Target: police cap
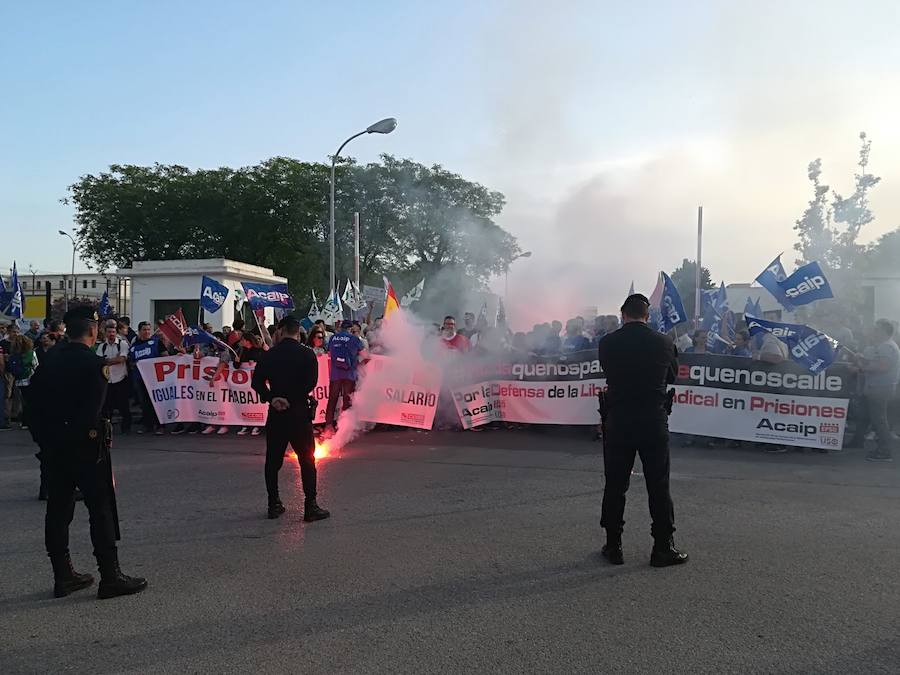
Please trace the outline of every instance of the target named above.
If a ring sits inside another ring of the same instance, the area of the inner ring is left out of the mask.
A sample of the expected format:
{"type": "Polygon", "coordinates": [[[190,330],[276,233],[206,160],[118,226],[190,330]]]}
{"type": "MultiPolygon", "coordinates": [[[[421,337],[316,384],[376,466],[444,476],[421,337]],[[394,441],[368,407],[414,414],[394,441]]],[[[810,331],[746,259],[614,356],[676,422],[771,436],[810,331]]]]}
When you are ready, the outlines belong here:
{"type": "Polygon", "coordinates": [[[278,328],[292,334],[296,334],[301,326],[300,320],[295,315],[287,315],[282,318],[278,324],[278,328]]]}
{"type": "Polygon", "coordinates": [[[63,320],[64,324],[73,324],[77,322],[81,322],[90,321],[97,322],[99,319],[97,312],[89,306],[79,306],[71,309],[65,313],[63,320]]]}
{"type": "Polygon", "coordinates": [[[632,294],[627,297],[621,308],[621,312],[627,317],[634,319],[641,319],[647,316],[649,312],[650,302],[644,294],[632,294]]]}

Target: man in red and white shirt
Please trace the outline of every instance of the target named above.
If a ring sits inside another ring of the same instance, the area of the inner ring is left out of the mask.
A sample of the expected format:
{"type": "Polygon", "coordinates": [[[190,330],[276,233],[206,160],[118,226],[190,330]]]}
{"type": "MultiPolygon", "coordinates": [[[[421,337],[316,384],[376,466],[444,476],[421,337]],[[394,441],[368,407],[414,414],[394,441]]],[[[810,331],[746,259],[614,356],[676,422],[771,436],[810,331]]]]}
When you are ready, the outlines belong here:
{"type": "Polygon", "coordinates": [[[130,433],[132,421],[129,398],[130,394],[130,385],[127,362],[129,354],[130,346],[126,338],[118,333],[116,320],[110,319],[104,325],[104,340],[96,345],[96,353],[104,358],[109,369],[109,384],[104,405],[104,415],[111,418],[113,410],[117,410],[121,416],[122,434],[130,433]]]}
{"type": "Polygon", "coordinates": [[[441,332],[442,342],[445,348],[464,353],[469,351],[470,347],[469,339],[456,331],[456,322],[454,317],[449,315],[444,318],[441,332]]]}

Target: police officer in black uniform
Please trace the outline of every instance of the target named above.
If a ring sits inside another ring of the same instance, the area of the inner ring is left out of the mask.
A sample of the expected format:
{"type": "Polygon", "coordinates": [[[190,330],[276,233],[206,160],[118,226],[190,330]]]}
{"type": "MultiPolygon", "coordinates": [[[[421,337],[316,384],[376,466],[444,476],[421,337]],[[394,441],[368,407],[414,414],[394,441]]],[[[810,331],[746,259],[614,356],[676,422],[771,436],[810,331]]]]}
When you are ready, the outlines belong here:
{"type": "Polygon", "coordinates": [[[331,514],[316,503],[316,488],[315,443],[312,423],[315,412],[315,399],[309,397],[318,380],[318,361],[313,350],[300,343],[301,323],[295,316],[287,315],[280,323],[276,334],[277,344],[257,362],[252,379],[252,386],[262,401],[270,403],[266,426],[267,449],[265,467],[265,478],[268,495],[268,518],[279,518],[286,510],[279,497],[278,476],[289,443],[298,457],[305,500],[304,521],[311,522],[328,518],[331,514]]]}
{"type": "Polygon", "coordinates": [[[608,540],[601,553],[612,564],[624,564],[621,540],[624,524],[625,494],[628,488],[636,453],[640,455],[648,494],[654,542],[650,565],[661,567],[686,563],[689,556],[673,547],[674,511],[669,489],[670,461],[668,441],[668,415],[671,410],[671,397],[666,388],[675,381],[678,365],[676,347],[671,339],[648,326],[650,303],[644,295],[629,295],[621,309],[623,324],[620,329],[605,336],[599,343],[599,359],[605,374],[608,389],[601,400],[603,423],[605,484],[602,506],[601,524],[606,530],[608,540]]]}
{"type": "Polygon", "coordinates": [[[31,381],[36,432],[46,470],[48,498],[45,525],[45,542],[54,572],[54,597],[62,597],[93,584],[94,578],[89,574],[79,574],[74,570],[69,553],[69,526],[74,516],[74,494],[79,487],[89,512],[91,538],[101,577],[97,598],[104,599],[136,593],[146,589],[147,580],[125,576],[119,568],[116,543],[120,537],[109,451],[111,440],[111,425],[101,416],[108,383],[108,370],[103,359],[92,350],[98,336],[97,315],[94,311],[83,307],[70,310],[64,317],[69,341],[50,351],[31,381]]]}

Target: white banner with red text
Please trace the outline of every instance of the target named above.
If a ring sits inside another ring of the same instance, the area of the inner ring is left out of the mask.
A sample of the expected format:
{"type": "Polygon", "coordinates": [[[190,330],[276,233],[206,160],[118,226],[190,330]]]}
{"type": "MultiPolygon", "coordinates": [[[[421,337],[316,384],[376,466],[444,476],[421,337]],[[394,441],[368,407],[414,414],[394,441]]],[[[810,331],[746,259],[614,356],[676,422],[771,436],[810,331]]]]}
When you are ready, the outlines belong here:
{"type": "MultiPolygon", "coordinates": [[[[247,363],[240,367],[228,366],[212,381],[219,364],[218,358],[208,357],[197,360],[188,355],[139,360],[138,367],[159,420],[162,424],[198,422],[226,426],[264,426],[269,406],[261,401],[250,386],[255,363],[247,363]]],[[[359,419],[373,422],[431,430],[440,389],[441,375],[438,369],[426,363],[411,363],[406,360],[385,356],[373,356],[360,371],[362,377],[371,378],[373,395],[363,398],[355,397],[359,419]]],[[[311,394],[318,402],[314,424],[324,424],[329,391],[329,357],[321,354],[318,358],[319,371],[318,382],[311,394]]]]}
{"type": "MultiPolygon", "coordinates": [[[[245,363],[241,367],[227,366],[213,382],[220,361],[212,356],[196,359],[189,355],[174,356],[140,360],[137,365],[159,421],[163,424],[196,422],[227,426],[264,426],[267,418],[268,404],[262,402],[250,386],[255,363],[245,363]]],[[[315,423],[324,423],[328,392],[329,365],[327,355],[319,357],[319,380],[312,394],[319,402],[315,423]]]]}

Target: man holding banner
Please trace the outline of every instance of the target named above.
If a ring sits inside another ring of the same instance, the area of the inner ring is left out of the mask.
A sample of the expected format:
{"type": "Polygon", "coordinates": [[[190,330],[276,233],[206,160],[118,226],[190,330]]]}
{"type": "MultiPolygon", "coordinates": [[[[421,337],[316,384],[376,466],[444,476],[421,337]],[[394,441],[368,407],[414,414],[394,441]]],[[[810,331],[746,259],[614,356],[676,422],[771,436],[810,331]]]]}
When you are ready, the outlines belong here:
{"type": "Polygon", "coordinates": [[[331,513],[319,507],[316,500],[317,478],[314,454],[315,446],[312,423],[315,411],[310,405],[310,394],[318,382],[318,361],[313,351],[299,342],[301,327],[300,320],[289,314],[279,324],[277,343],[257,364],[252,377],[252,387],[262,401],[270,403],[266,425],[267,446],[265,466],[265,478],[268,495],[268,518],[279,518],[286,510],[279,497],[278,476],[289,443],[298,457],[305,500],[304,521],[309,522],[328,518],[331,513]]]}
{"type": "Polygon", "coordinates": [[[624,564],[621,539],[624,526],[625,495],[628,488],[636,452],[640,455],[648,494],[654,544],[650,562],[655,568],[686,563],[689,556],[673,547],[674,511],[669,489],[670,463],[668,441],[668,415],[671,410],[671,399],[666,388],[675,381],[678,369],[677,351],[671,339],[648,326],[651,303],[644,295],[636,294],[628,297],[621,308],[623,327],[604,337],[599,343],[598,356],[607,380],[607,392],[600,397],[603,428],[605,484],[603,497],[601,524],[606,530],[608,540],[601,553],[612,564],[624,564]]]}

